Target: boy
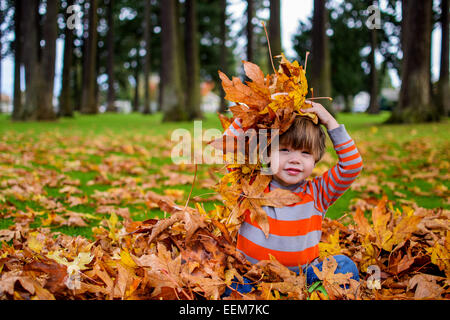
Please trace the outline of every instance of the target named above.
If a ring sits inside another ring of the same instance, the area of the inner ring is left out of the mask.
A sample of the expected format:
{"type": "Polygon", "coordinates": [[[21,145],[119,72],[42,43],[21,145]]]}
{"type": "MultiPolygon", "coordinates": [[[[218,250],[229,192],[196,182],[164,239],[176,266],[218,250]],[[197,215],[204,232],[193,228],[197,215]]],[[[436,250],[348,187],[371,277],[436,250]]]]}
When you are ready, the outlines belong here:
{"type": "MultiPolygon", "coordinates": [[[[325,151],[325,134],[320,125],[316,125],[306,117],[297,117],[289,129],[279,137],[279,152],[270,155],[270,165],[273,171],[273,177],[268,189],[281,188],[289,190],[301,196],[301,202],[281,208],[269,207],[263,207],[269,218],[269,237],[267,238],[257,224],[252,222],[247,214],[238,233],[237,249],[244,254],[248,261],[255,263],[261,260],[268,260],[271,253],[280,263],[299,274],[299,265],[307,277],[307,286],[319,280],[313,271],[312,264],[321,270],[322,264],[318,259],[322,220],[329,206],[335,202],[350,186],[362,169],[362,159],[353,141],[346,131],[344,125],[339,125],[334,118],[321,104],[307,101],[312,107],[301,111],[317,114],[319,122],[325,126],[338,156],[340,162],[321,176],[310,180],[306,180],[311,174],[316,164],[321,158],[325,151]]],[[[344,255],[334,256],[338,264],[336,273],[353,273],[352,278],[359,281],[359,274],[356,266],[352,260],[344,255]]],[[[239,135],[240,120],[236,119],[225,132],[225,135],[239,135]]],[[[251,286],[238,286],[237,290],[241,292],[247,292],[251,290],[251,286]]]]}

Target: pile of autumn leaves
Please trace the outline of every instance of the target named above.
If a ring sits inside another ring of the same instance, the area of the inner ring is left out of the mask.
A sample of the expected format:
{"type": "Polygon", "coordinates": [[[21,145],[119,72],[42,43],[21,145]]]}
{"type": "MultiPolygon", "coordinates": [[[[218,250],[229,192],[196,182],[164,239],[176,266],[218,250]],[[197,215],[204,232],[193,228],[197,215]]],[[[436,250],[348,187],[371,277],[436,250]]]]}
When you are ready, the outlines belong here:
{"type": "MultiPolygon", "coordinates": [[[[440,209],[431,210],[415,207],[394,208],[391,202],[384,198],[377,203],[372,203],[371,215],[368,220],[359,206],[352,214],[353,222],[345,226],[339,221],[324,219],[320,255],[326,257],[335,254],[346,254],[355,261],[360,271],[361,282],[351,280],[349,274],[333,274],[336,267],[334,259],[325,259],[323,270],[317,272],[328,293],[328,298],[318,292],[308,292],[304,274],[297,275],[275,260],[262,261],[255,265],[249,264],[235,248],[234,240],[227,231],[222,206],[207,212],[198,204],[195,208],[178,206],[169,198],[149,191],[146,196],[150,205],[157,205],[171,216],[164,219],[154,219],[138,222],[127,219],[120,221],[115,214],[103,222],[94,242],[84,238],[52,233],[46,228],[31,229],[19,224],[9,228],[10,246],[3,240],[0,252],[0,299],[220,299],[226,287],[245,276],[253,281],[255,289],[248,294],[232,293],[228,299],[391,299],[450,299],[450,255],[449,213],[440,209]]],[[[5,240],[5,231],[0,237],[5,240]]]]}

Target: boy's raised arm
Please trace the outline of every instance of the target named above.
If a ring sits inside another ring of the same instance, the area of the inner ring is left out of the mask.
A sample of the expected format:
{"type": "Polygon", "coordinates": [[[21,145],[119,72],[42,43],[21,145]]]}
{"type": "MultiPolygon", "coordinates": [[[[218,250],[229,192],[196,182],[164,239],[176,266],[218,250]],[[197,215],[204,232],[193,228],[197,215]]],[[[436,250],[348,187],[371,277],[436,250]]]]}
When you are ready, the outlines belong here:
{"type": "Polygon", "coordinates": [[[363,166],[361,157],[352,138],[348,134],[343,123],[336,128],[327,131],[339,159],[338,163],[321,176],[314,179],[312,183],[314,196],[316,200],[316,204],[321,211],[325,212],[331,204],[333,204],[351,185],[362,170],[363,166]]]}

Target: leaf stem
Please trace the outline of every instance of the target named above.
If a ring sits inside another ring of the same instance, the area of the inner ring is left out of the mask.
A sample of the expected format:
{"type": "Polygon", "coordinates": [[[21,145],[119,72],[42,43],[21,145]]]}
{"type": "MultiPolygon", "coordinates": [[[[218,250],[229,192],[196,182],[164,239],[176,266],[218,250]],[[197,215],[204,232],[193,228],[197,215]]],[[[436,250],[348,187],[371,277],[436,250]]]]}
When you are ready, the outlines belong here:
{"type": "Polygon", "coordinates": [[[264,21],[261,21],[261,23],[263,26],[265,32],[268,45],[269,53],[272,66],[273,69],[275,74],[277,73],[277,72],[274,66],[272,55],[271,51],[270,42],[267,31],[264,21]]]}

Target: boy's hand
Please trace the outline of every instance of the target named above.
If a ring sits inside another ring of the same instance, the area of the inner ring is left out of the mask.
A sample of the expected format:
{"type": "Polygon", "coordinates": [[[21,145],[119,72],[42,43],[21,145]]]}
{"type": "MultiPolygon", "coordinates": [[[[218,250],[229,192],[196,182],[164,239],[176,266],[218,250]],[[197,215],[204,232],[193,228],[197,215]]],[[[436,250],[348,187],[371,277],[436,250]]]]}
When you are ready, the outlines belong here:
{"type": "Polygon", "coordinates": [[[314,113],[318,116],[320,123],[322,123],[327,129],[329,131],[339,127],[339,125],[335,118],[319,103],[314,102],[306,100],[305,103],[311,105],[311,108],[305,109],[301,109],[302,112],[309,112],[314,113]]]}

